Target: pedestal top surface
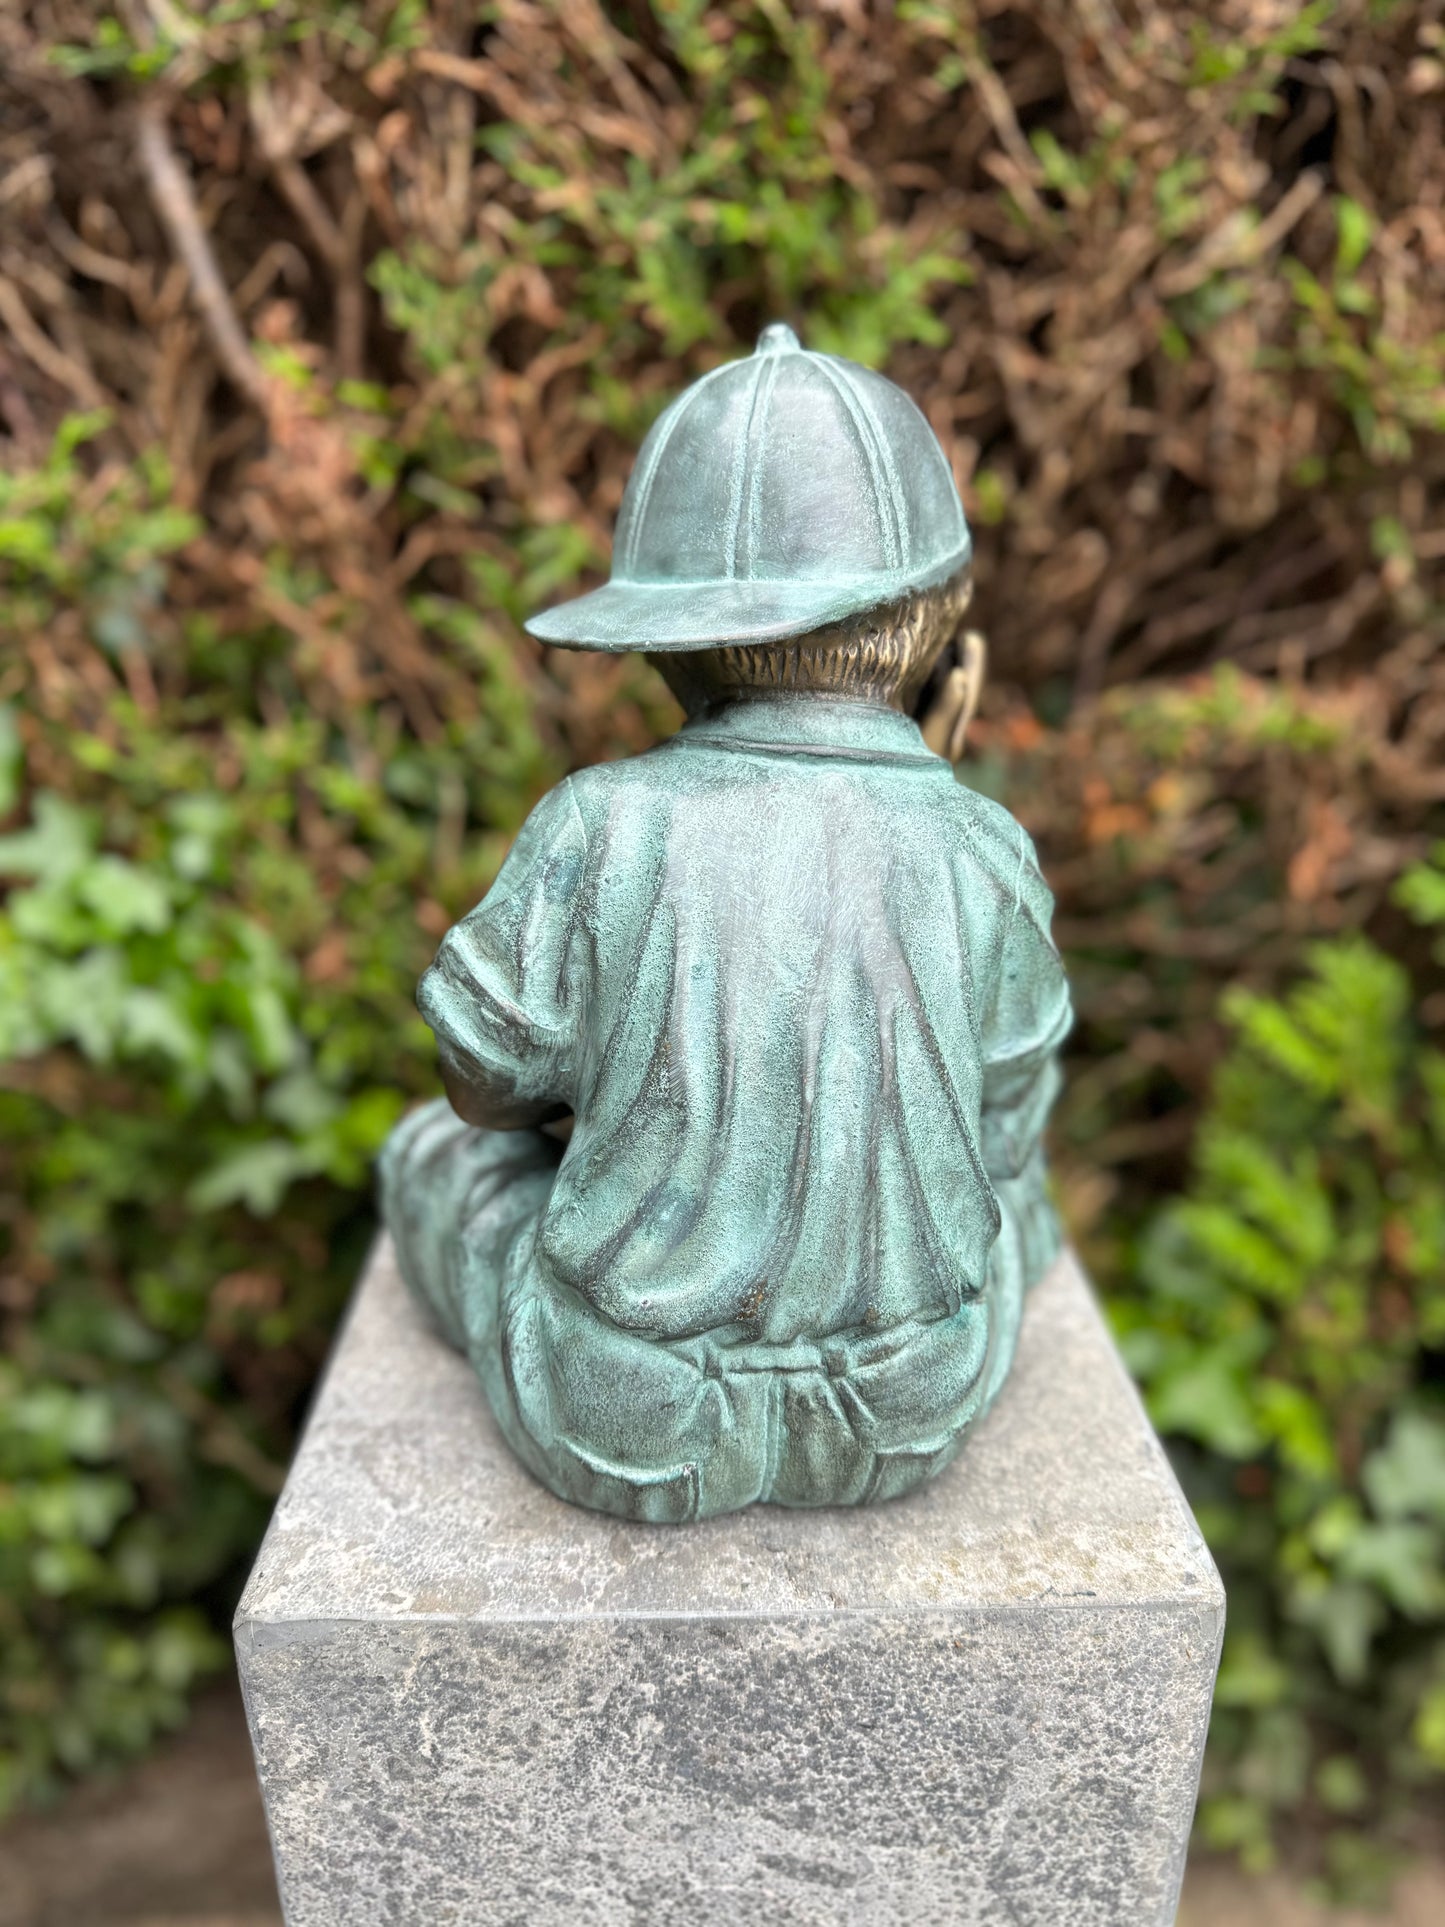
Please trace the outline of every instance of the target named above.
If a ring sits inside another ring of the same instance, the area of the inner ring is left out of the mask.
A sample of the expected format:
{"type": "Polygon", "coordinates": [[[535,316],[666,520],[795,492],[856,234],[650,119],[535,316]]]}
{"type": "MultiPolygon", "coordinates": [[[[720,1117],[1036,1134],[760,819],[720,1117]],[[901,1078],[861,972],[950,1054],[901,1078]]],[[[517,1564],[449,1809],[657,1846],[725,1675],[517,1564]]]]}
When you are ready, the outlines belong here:
{"type": "Polygon", "coordinates": [[[1206,1607],[1220,1603],[1219,1578],[1076,1263],[1065,1255],[1031,1293],[1014,1370],[999,1400],[950,1468],[922,1492],[877,1508],[797,1512],[767,1506],[680,1527],[630,1524],[568,1506],[536,1483],[510,1455],[467,1363],[431,1333],[407,1295],[385,1242],[369,1263],[239,1610],[238,1624],[259,1628],[364,1621],[820,1615],[1031,1608],[1206,1607]]]}

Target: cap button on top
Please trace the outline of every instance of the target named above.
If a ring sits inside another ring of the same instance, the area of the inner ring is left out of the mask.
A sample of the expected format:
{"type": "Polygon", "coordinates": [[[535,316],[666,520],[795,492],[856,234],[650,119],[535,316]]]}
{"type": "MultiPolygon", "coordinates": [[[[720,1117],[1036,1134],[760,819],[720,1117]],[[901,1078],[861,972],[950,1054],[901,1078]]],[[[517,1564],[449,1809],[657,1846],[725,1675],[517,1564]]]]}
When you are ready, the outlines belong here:
{"type": "Polygon", "coordinates": [[[793,329],[785,323],[775,322],[765,327],[759,335],[755,350],[756,355],[774,355],[790,352],[801,352],[801,344],[793,329]]]}

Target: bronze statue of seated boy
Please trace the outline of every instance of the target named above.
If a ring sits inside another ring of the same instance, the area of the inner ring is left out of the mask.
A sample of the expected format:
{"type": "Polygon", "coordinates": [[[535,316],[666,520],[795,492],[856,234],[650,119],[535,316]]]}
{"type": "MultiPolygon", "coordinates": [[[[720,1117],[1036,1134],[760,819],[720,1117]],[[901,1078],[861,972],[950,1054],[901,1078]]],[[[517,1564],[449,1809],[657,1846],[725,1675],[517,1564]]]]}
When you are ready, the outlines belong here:
{"type": "Polygon", "coordinates": [[[802,350],[789,329],[770,327],[753,357],[725,365],[687,389],[648,434],[622,506],[611,582],[528,625],[553,644],[649,652],[688,712],[677,736],[634,760],[581,770],[541,799],[484,901],[448,934],[418,996],[437,1038],[448,1097],[407,1117],[382,1155],[382,1205],[408,1284],[474,1366],[508,1441],[534,1474],[565,1499],[631,1518],[678,1522],[763,1501],[795,1506],[863,1503],[904,1493],[946,1466],[1008,1373],[1026,1290],[1058,1248],[1041,1147],[1070,1001],[1049,928],[1051,901],[1028,838],[1006,810],[960,784],[908,713],[957,628],[968,594],[970,541],[951,471],[926,421],[900,389],[856,364],[802,350]],[[543,1127],[571,1115],[566,1145],[543,1127]]]}

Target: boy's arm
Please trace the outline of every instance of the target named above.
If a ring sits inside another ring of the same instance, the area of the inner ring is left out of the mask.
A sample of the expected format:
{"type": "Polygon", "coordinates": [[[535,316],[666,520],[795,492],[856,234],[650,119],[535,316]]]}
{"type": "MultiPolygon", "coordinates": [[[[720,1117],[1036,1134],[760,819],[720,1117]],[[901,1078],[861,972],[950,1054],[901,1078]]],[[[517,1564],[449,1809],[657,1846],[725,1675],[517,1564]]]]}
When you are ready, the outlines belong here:
{"type": "Polygon", "coordinates": [[[504,1079],[495,1079],[448,1062],[447,1052],[441,1052],[440,1070],[445,1093],[454,1111],[464,1122],[478,1127],[499,1130],[534,1128],[570,1115],[570,1105],[567,1101],[551,1099],[528,1101],[517,1098],[504,1079]]]}
{"type": "Polygon", "coordinates": [[[991,1180],[1010,1180],[1019,1177],[1029,1165],[1042,1142],[1045,1126],[1062,1082],[1056,1048],[1069,1027],[1065,1002],[1065,1018],[1057,1038],[1041,1046],[1033,1046],[1014,1059],[996,1059],[986,1067],[982,1121],[982,1151],[985,1167],[991,1180]]]}
{"type": "Polygon", "coordinates": [[[437,1037],[442,1076],[449,1101],[464,1122],[491,1129],[524,1129],[563,1116],[571,1109],[573,1049],[582,991],[574,970],[572,941],[585,859],[585,834],[566,783],[543,798],[522,828],[494,884],[480,905],[449,932],[418,990],[418,1006],[437,1037]]]}
{"type": "Polygon", "coordinates": [[[1073,1022],[1065,972],[1049,932],[1053,902],[1025,833],[1018,828],[1018,865],[1014,880],[1014,904],[1002,941],[996,987],[984,1034],[985,1063],[982,1108],[982,1154],[990,1179],[1008,1181],[1017,1178],[1033,1165],[1061,1079],[1057,1053],[1073,1022]]]}

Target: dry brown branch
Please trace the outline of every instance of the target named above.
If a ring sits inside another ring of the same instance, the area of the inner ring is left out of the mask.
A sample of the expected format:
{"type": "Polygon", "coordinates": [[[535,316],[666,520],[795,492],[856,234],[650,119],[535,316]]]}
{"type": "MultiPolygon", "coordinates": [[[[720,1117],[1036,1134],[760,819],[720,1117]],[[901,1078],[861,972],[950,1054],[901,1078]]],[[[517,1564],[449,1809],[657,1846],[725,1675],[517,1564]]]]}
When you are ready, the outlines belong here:
{"type": "Polygon", "coordinates": [[[1261,260],[1292,230],[1325,191],[1324,178],[1316,171],[1302,174],[1264,221],[1253,227],[1241,218],[1220,229],[1206,241],[1193,258],[1176,269],[1159,273],[1154,280],[1154,292],[1167,301],[1200,287],[1212,275],[1261,260]]]}
{"type": "Polygon", "coordinates": [[[14,283],[0,275],[0,317],[19,351],[84,408],[95,409],[105,407],[106,397],[89,370],[72,356],[64,352],[35,321],[14,283]]]}
{"type": "Polygon", "coordinates": [[[46,225],[47,239],[60,257],[81,274],[129,293],[133,288],[137,271],[132,263],[107,254],[85,242],[75,234],[58,214],[52,214],[46,225]]]}
{"type": "Polygon", "coordinates": [[[16,377],[15,371],[2,343],[0,343],[0,414],[3,414],[13,439],[28,449],[39,441],[39,428],[22,385],[16,377]]]}
{"type": "Polygon", "coordinates": [[[155,92],[142,101],[137,112],[137,150],[155,208],[176,253],[189,274],[193,295],[220,365],[235,387],[264,414],[270,406],[270,385],[237,318],[230,296],[206,237],[192,187],[172,148],[168,127],[168,99],[155,92]]]}

